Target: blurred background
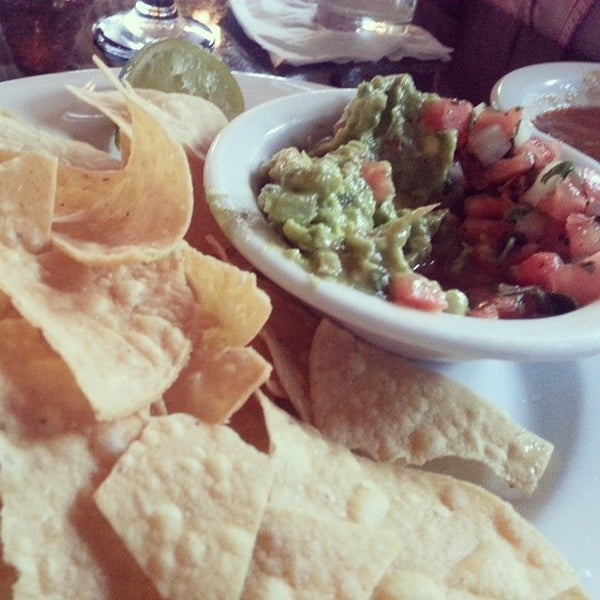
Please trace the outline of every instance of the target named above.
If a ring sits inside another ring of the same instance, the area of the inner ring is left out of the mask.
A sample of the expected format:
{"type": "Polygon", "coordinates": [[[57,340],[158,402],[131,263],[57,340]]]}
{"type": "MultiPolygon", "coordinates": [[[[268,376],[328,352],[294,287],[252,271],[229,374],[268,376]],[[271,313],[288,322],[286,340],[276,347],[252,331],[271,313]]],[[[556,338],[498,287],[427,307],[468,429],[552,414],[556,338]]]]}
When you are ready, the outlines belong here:
{"type": "MultiPolygon", "coordinates": [[[[524,65],[552,61],[581,60],[600,61],[600,2],[590,0],[419,0],[414,22],[428,30],[442,43],[454,48],[449,62],[406,59],[395,63],[384,59],[375,63],[358,62],[342,65],[323,63],[294,67],[284,64],[274,68],[267,52],[246,35],[235,19],[226,0],[180,0],[180,12],[208,24],[217,34],[216,54],[233,70],[258,72],[309,80],[336,86],[356,85],[358,81],[378,73],[409,71],[421,88],[480,102],[488,99],[492,84],[505,73],[524,65]]],[[[97,52],[92,39],[91,26],[99,17],[132,7],[135,2],[124,0],[3,0],[0,4],[0,81],[23,76],[91,67],[93,54],[97,52]]]]}

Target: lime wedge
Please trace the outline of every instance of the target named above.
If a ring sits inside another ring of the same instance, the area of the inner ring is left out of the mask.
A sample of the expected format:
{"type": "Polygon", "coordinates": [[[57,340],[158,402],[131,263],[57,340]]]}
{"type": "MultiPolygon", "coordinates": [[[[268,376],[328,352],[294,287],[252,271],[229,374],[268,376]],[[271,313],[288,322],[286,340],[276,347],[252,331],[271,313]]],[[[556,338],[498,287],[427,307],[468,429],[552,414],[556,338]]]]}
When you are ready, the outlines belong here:
{"type": "Polygon", "coordinates": [[[230,121],[244,110],[244,101],[242,92],[235,78],[225,64],[207,50],[180,39],[165,39],[145,46],[126,63],[119,74],[120,79],[125,80],[134,87],[155,89],[167,92],[185,93],[202,97],[212,102],[220,108],[230,121]]]}

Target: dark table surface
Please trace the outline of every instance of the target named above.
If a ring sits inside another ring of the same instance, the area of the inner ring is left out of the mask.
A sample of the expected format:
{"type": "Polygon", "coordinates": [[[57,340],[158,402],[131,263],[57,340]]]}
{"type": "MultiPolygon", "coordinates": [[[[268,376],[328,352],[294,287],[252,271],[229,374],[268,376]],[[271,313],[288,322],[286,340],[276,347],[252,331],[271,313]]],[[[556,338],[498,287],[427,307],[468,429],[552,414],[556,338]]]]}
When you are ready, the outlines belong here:
{"type": "MultiPolygon", "coordinates": [[[[244,34],[224,0],[179,0],[180,12],[185,15],[204,8],[207,19],[220,30],[220,43],[214,52],[233,70],[264,73],[340,86],[353,85],[378,73],[410,72],[421,89],[478,102],[487,100],[493,83],[506,72],[523,65],[558,60],[586,60],[590,58],[576,48],[562,46],[500,10],[489,0],[420,0],[415,22],[426,28],[442,42],[454,48],[452,59],[448,62],[407,59],[397,62],[385,60],[375,63],[350,63],[343,65],[323,63],[299,67],[284,65],[274,68],[266,52],[244,34]]],[[[131,8],[134,0],[9,0],[0,3],[0,81],[25,76],[93,67],[92,56],[99,53],[92,40],[91,25],[100,16],[131,8]]]]}

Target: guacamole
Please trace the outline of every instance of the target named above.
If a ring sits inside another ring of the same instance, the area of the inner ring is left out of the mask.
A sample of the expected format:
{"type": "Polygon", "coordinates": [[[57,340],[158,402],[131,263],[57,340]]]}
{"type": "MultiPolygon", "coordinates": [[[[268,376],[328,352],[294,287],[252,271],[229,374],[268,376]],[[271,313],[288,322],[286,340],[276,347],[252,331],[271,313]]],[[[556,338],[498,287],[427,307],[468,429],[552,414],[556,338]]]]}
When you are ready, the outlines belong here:
{"type": "MultiPolygon", "coordinates": [[[[285,148],[276,153],[263,168],[264,184],[258,196],[258,205],[291,246],[289,254],[306,268],[321,276],[338,280],[363,290],[386,297],[392,274],[413,272],[428,261],[432,251],[432,240],[447,212],[437,205],[444,194],[457,143],[456,130],[435,131],[422,126],[420,117],[423,105],[433,95],[417,91],[410,75],[394,76],[378,76],[358,86],[356,97],[346,107],[331,136],[308,148],[285,148]]],[[[465,313],[468,301],[459,291],[446,292],[450,311],[465,313]]]]}

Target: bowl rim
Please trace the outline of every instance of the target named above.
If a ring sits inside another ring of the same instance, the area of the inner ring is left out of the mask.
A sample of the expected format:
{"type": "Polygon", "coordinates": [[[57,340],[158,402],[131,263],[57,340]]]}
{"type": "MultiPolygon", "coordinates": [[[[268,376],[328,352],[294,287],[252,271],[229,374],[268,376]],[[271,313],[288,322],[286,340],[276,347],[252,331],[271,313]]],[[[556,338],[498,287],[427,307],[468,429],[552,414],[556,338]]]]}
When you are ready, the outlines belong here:
{"type": "Polygon", "coordinates": [[[282,255],[285,244],[267,222],[257,205],[251,179],[258,164],[272,154],[272,150],[265,151],[274,138],[281,137],[291,128],[302,128],[314,123],[316,118],[330,121],[353,96],[355,88],[341,88],[310,91],[272,100],[257,106],[238,116],[219,133],[210,148],[205,161],[204,178],[206,195],[212,212],[231,243],[259,271],[288,292],[332,318],[344,322],[364,337],[371,337],[392,351],[400,346],[410,354],[413,349],[415,356],[442,360],[495,359],[530,361],[562,360],[600,353],[600,301],[563,315],[536,319],[490,320],[443,313],[431,313],[398,305],[340,283],[320,278],[282,255]],[[233,161],[239,171],[233,172],[229,166],[233,161]]]}
{"type": "Polygon", "coordinates": [[[565,61],[561,62],[550,62],[538,63],[517,68],[505,74],[495,82],[490,93],[490,103],[503,111],[521,103],[515,102],[515,98],[526,99],[528,93],[535,89],[544,87],[550,90],[560,81],[571,83],[575,81],[580,81],[590,72],[600,70],[600,62],[578,61],[565,61]]]}

